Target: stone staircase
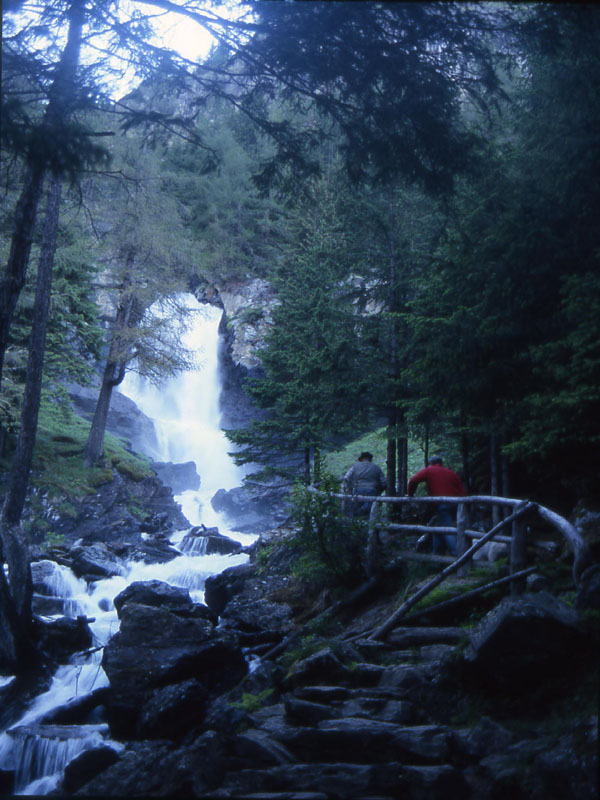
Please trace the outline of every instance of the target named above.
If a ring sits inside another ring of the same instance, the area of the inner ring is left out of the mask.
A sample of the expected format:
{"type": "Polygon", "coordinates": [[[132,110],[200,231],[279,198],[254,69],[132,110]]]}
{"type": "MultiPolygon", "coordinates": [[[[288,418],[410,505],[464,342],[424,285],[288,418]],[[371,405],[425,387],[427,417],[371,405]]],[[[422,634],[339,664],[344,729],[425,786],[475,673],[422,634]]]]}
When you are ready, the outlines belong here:
{"type": "Polygon", "coordinates": [[[209,796],[216,798],[239,798],[243,800],[318,800],[396,798],[459,799],[471,796],[461,768],[460,742],[449,728],[429,718],[420,700],[438,678],[440,671],[440,659],[446,658],[466,635],[460,628],[405,628],[384,645],[358,641],[353,644],[354,651],[362,655],[384,648],[389,667],[367,661],[342,662],[331,649],[326,648],[297,663],[284,678],[279,701],[250,714],[250,727],[234,737],[225,780],[219,789],[209,796]]]}

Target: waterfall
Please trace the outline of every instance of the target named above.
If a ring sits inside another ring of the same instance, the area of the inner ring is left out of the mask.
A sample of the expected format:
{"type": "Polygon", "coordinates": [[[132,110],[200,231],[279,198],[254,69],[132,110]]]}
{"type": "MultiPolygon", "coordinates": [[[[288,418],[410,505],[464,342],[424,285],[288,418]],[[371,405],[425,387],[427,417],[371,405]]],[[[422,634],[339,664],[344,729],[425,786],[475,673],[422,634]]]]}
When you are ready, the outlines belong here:
{"type": "MultiPolygon", "coordinates": [[[[51,562],[42,562],[43,582],[48,594],[62,600],[63,614],[70,616],[84,615],[94,620],[90,625],[94,638],[92,652],[76,654],[69,663],[58,667],[48,690],[37,696],[20,719],[0,734],[0,770],[14,770],[16,795],[48,794],[58,786],[66,765],[83,750],[103,744],[118,750],[124,745],[110,740],[107,723],[95,711],[84,726],[53,724],[52,714],[67,702],[87,695],[109,684],[101,665],[102,648],[120,626],[113,599],[132,582],[157,579],[188,590],[193,602],[203,602],[205,578],[227,568],[248,562],[245,553],[230,555],[206,555],[200,540],[171,561],[162,564],[128,563],[124,574],[87,584],[64,566],[51,562]]],[[[148,444],[146,454],[157,461],[194,462],[201,477],[200,490],[184,492],[176,497],[191,525],[217,526],[221,532],[245,544],[255,541],[256,536],[229,531],[225,520],[212,509],[210,499],[218,489],[240,486],[243,474],[228,455],[228,443],[219,425],[218,330],[221,312],[213,307],[201,306],[191,295],[182,298],[193,316],[192,324],[181,336],[182,345],[198,354],[199,369],[182,373],[156,387],[136,375],[128,374],[122,389],[155,424],[158,446],[148,444]]],[[[180,530],[171,537],[171,544],[178,549],[186,533],[180,530]]],[[[10,682],[10,678],[0,679],[0,687],[10,682]]]]}
{"type": "Polygon", "coordinates": [[[183,372],[157,386],[134,372],[128,372],[120,388],[121,393],[130,398],[154,423],[157,443],[147,442],[141,446],[142,451],[155,461],[181,463],[194,461],[201,480],[199,491],[188,490],[174,498],[181,504],[183,513],[192,525],[217,526],[221,532],[245,544],[251,543],[256,537],[229,530],[227,520],[212,508],[210,500],[219,489],[230,489],[241,485],[244,473],[228,454],[232,447],[220,427],[219,397],[221,389],[218,364],[219,325],[223,311],[213,306],[200,304],[193,295],[183,295],[178,298],[180,303],[186,306],[192,318],[189,328],[180,334],[180,342],[195,355],[197,369],[183,372]]]}

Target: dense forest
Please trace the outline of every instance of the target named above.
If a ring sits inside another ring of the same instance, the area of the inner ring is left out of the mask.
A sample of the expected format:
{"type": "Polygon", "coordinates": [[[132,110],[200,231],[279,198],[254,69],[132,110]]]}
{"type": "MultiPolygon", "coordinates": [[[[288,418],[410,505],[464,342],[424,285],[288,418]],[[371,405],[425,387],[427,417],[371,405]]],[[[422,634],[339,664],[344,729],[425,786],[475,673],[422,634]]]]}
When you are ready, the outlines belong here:
{"type": "MultiPolygon", "coordinates": [[[[461,471],[470,491],[539,499],[567,511],[598,491],[598,418],[600,414],[599,128],[600,124],[598,39],[600,18],[596,7],[576,4],[264,2],[133,2],[126,8],[111,0],[52,0],[43,5],[13,0],[4,5],[2,96],[2,256],[5,266],[0,285],[0,415],[5,497],[0,523],[4,555],[14,576],[22,570],[20,521],[32,466],[40,409],[69,408],[65,384],[101,375],[96,412],[81,459],[81,470],[100,464],[111,393],[131,368],[158,380],[186,366],[190,359],[169,333],[168,316],[186,319],[177,296],[198,287],[259,278],[270,284],[277,300],[260,355],[262,370],[246,387],[263,414],[250,426],[230,432],[240,460],[270,466],[293,456],[300,476],[310,480],[318,456],[361,432],[383,427],[388,444],[388,492],[405,492],[407,440],[440,446],[461,471]],[[151,30],[168,12],[212,36],[210,53],[197,63],[163,47],[151,30]]],[[[26,605],[24,589],[4,622],[12,630],[26,605]]],[[[242,310],[247,322],[260,318],[265,310],[255,305],[242,310]]]]}

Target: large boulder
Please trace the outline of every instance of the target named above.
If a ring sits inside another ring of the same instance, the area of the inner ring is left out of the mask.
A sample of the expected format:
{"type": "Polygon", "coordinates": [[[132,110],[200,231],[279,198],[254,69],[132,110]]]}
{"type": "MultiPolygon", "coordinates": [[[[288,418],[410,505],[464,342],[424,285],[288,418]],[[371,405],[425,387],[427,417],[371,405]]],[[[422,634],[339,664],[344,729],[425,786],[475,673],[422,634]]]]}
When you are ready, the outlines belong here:
{"type": "Polygon", "coordinates": [[[157,580],[137,581],[130,584],[114,598],[114,605],[120,618],[123,606],[129,603],[148,606],[164,608],[171,611],[177,611],[188,608],[193,604],[188,590],[170,585],[165,582],[157,580]]]}
{"type": "Polygon", "coordinates": [[[538,687],[542,678],[546,682],[553,677],[566,673],[570,674],[579,662],[578,655],[583,652],[586,644],[585,637],[580,628],[579,616],[575,611],[548,593],[541,592],[516,598],[508,598],[486,615],[473,632],[465,656],[474,676],[495,689],[510,689],[514,693],[526,692],[534,687],[538,687]]]}
{"type": "Polygon", "coordinates": [[[204,718],[207,705],[208,691],[200,682],[193,678],[183,682],[166,686],[155,690],[145,704],[138,725],[138,732],[140,737],[144,739],[163,739],[180,740],[204,718]]]}
{"type": "Polygon", "coordinates": [[[205,584],[205,601],[208,607],[217,614],[221,614],[231,599],[241,592],[247,581],[256,576],[256,567],[250,563],[229,568],[218,574],[207,577],[205,584]]]}
{"type": "Polygon", "coordinates": [[[36,619],[34,627],[36,639],[41,650],[59,663],[65,663],[73,653],[83,651],[91,647],[93,637],[86,618],[81,616],[76,619],[69,617],[62,617],[52,620],[36,619]]]}
{"type": "Polygon", "coordinates": [[[105,543],[101,542],[88,546],[79,545],[71,548],[70,553],[72,560],[72,570],[77,577],[84,577],[89,580],[126,575],[127,570],[124,564],[114,553],[110,551],[105,543]]]}
{"type": "Polygon", "coordinates": [[[155,607],[129,602],[121,607],[121,630],[111,638],[104,651],[102,665],[109,679],[111,689],[107,711],[112,733],[116,736],[135,737],[144,704],[151,698],[154,690],[194,678],[205,688],[208,694],[214,696],[233,687],[247,673],[247,665],[237,641],[232,637],[214,630],[214,625],[203,617],[183,616],[161,607],[155,607]]]}
{"type": "MultiPolygon", "coordinates": [[[[136,403],[126,396],[115,390],[112,394],[107,421],[107,431],[125,439],[131,443],[132,448],[138,452],[145,452],[149,446],[157,447],[157,441],[155,427],[151,419],[141,412],[136,403]]],[[[73,383],[68,385],[68,389],[73,409],[78,415],[89,421],[93,418],[98,399],[99,387],[83,386],[73,383]]]]}
{"type": "Polygon", "coordinates": [[[176,495],[180,494],[187,490],[195,490],[199,489],[201,483],[201,479],[197,472],[196,465],[193,461],[183,463],[163,462],[153,462],[152,467],[157,476],[165,485],[170,487],[176,495]]]}

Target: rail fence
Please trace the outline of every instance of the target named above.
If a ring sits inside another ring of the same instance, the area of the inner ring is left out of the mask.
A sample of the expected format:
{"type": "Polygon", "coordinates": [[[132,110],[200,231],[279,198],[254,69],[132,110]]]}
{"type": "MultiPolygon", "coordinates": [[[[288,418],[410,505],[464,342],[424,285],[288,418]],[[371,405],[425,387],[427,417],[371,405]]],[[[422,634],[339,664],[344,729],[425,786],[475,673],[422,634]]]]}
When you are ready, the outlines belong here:
{"type": "MultiPolygon", "coordinates": [[[[571,523],[559,514],[537,503],[519,499],[479,495],[463,497],[403,497],[373,496],[326,493],[313,486],[308,491],[338,498],[347,509],[353,503],[371,503],[368,525],[366,563],[369,580],[375,581],[383,570],[381,533],[386,532],[388,536],[409,537],[426,534],[456,535],[457,556],[430,555],[410,550],[402,550],[396,554],[401,558],[439,563],[442,567],[441,571],[404,602],[384,624],[371,633],[370,639],[383,638],[414,605],[452,574],[467,575],[474,555],[489,542],[501,542],[508,550],[509,575],[492,584],[510,583],[512,594],[521,594],[525,589],[527,576],[537,568],[527,564],[528,533],[534,520],[543,521],[559,534],[573,553],[573,576],[576,587],[582,573],[591,560],[587,544],[571,523]],[[437,506],[441,503],[457,507],[456,527],[438,526],[394,522],[389,510],[393,507],[410,506],[414,508],[429,505],[437,506]],[[469,527],[473,511],[500,509],[501,520],[486,531],[475,530],[469,527]]],[[[536,547],[550,553],[561,548],[554,543],[535,540],[536,547]]]]}

